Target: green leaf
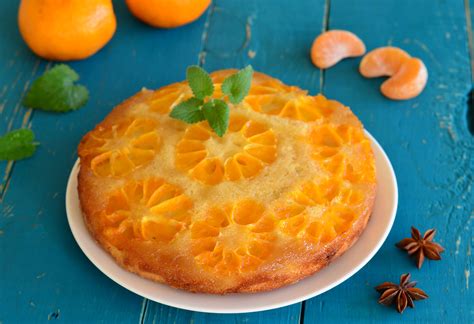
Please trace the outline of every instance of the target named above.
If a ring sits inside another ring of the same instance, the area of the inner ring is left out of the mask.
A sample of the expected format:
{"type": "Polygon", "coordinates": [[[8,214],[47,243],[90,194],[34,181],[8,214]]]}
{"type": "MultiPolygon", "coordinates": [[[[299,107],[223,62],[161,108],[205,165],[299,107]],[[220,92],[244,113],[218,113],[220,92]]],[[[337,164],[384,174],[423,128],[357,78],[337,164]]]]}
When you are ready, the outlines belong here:
{"type": "Polygon", "coordinates": [[[225,101],[218,99],[214,99],[204,104],[202,110],[206,119],[211,127],[219,137],[222,137],[225,133],[228,127],[229,123],[229,115],[230,111],[229,107],[225,101]]]}
{"type": "Polygon", "coordinates": [[[181,103],[174,107],[170,114],[170,117],[183,121],[190,124],[199,122],[205,120],[204,114],[201,110],[201,106],[203,105],[203,101],[199,99],[193,97],[181,103]]]}
{"type": "Polygon", "coordinates": [[[248,65],[247,67],[232,75],[226,78],[222,84],[222,92],[227,95],[231,103],[236,104],[240,103],[245,97],[248,93],[250,89],[253,72],[252,66],[248,65]]]}
{"type": "Polygon", "coordinates": [[[198,66],[191,66],[187,68],[186,74],[186,78],[188,81],[192,91],[195,97],[199,99],[203,99],[207,96],[212,95],[214,91],[214,87],[210,76],[205,70],[198,66]]]}
{"type": "Polygon", "coordinates": [[[9,132],[0,138],[0,160],[19,160],[31,157],[34,153],[38,144],[34,142],[34,134],[32,130],[28,129],[20,129],[9,132]]]}
{"type": "Polygon", "coordinates": [[[34,81],[23,101],[23,105],[27,107],[32,108],[55,112],[65,112],[78,109],[87,103],[89,96],[89,92],[84,86],[74,84],[79,78],[78,74],[68,66],[64,64],[60,64],[47,71],[40,77],[34,81]]]}

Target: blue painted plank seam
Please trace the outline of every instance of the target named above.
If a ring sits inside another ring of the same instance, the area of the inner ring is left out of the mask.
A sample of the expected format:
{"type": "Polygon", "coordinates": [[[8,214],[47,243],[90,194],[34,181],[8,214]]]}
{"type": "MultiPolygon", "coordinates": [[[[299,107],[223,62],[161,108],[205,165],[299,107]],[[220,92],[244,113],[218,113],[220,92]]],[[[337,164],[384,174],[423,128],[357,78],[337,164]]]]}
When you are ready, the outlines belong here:
{"type": "MultiPolygon", "coordinates": [[[[331,5],[331,0],[325,0],[324,13],[321,32],[326,32],[329,28],[330,13],[331,5]]],[[[320,77],[320,93],[324,93],[325,74],[325,70],[323,69],[319,69],[321,70],[320,77]]]]}
{"type": "MultiPolygon", "coordinates": [[[[4,172],[4,176],[0,185],[0,203],[2,203],[9,187],[10,182],[13,175],[13,171],[16,161],[8,161],[7,165],[4,172]]],[[[33,78],[36,74],[39,66],[40,60],[38,59],[35,64],[31,73],[30,78],[26,82],[17,104],[14,110],[9,124],[8,125],[8,131],[12,130],[13,121],[21,105],[21,103],[26,93],[33,78]]],[[[25,128],[26,127],[31,128],[31,124],[33,117],[34,113],[32,109],[28,108],[24,114],[22,119],[21,128],[25,128]]],[[[45,68],[46,72],[50,67],[52,62],[48,62],[45,68]]]]}
{"type": "Polygon", "coordinates": [[[202,67],[205,63],[205,60],[207,52],[206,53],[205,47],[206,43],[207,43],[210,20],[214,12],[215,8],[216,7],[214,2],[212,2],[207,14],[205,24],[204,22],[203,32],[201,36],[201,46],[200,50],[198,54],[198,65],[202,67]]]}
{"type": "Polygon", "coordinates": [[[145,322],[146,314],[148,307],[149,300],[147,298],[143,298],[141,311],[140,312],[139,320],[139,324],[144,324],[145,322]]]}
{"type": "Polygon", "coordinates": [[[470,56],[471,64],[471,79],[474,86],[474,42],[472,28],[471,19],[472,19],[471,15],[470,8],[469,0],[464,0],[466,17],[466,25],[468,40],[470,56]]]}

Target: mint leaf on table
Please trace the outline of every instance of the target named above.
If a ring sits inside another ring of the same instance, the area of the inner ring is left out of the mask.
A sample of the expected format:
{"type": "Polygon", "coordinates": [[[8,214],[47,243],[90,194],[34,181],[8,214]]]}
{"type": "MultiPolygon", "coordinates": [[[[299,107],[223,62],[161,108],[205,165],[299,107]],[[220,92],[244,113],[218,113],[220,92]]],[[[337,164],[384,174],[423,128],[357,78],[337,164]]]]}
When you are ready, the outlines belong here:
{"type": "Polygon", "coordinates": [[[74,84],[79,80],[79,76],[75,71],[65,64],[60,64],[45,72],[44,74],[34,81],[23,101],[23,105],[27,107],[32,108],[55,112],[65,112],[78,109],[87,103],[89,96],[88,90],[82,85],[74,84]]]}
{"type": "Polygon", "coordinates": [[[34,134],[32,130],[28,129],[19,129],[10,132],[0,137],[0,160],[19,160],[27,158],[32,156],[36,150],[38,143],[34,142],[34,134]]]}
{"type": "Polygon", "coordinates": [[[199,99],[203,99],[207,96],[211,96],[214,91],[214,86],[211,78],[209,74],[205,70],[198,66],[191,66],[187,68],[186,74],[186,78],[193,93],[195,97],[199,99]]]}
{"type": "Polygon", "coordinates": [[[202,110],[203,113],[210,126],[220,138],[225,134],[229,124],[229,118],[230,110],[228,105],[223,100],[217,99],[213,99],[203,105],[202,110]]]}
{"type": "Polygon", "coordinates": [[[205,120],[204,114],[201,109],[202,104],[203,106],[203,100],[193,97],[181,103],[174,107],[169,116],[175,119],[181,120],[187,123],[191,124],[199,122],[205,120]]]}
{"type": "Polygon", "coordinates": [[[252,68],[250,65],[236,73],[226,78],[222,84],[222,92],[227,95],[231,103],[236,104],[240,103],[248,93],[250,89],[253,72],[252,68]]]}

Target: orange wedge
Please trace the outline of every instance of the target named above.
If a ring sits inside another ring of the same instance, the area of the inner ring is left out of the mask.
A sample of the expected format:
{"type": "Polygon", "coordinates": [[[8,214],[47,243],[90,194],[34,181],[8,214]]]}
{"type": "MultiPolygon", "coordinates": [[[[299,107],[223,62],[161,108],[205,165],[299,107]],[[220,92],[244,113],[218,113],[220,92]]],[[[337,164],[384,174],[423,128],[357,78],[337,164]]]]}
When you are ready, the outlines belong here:
{"type": "Polygon", "coordinates": [[[363,55],[366,50],[364,43],[354,34],[348,31],[340,30],[332,30],[323,33],[314,40],[311,50],[311,59],[314,65],[319,68],[324,69],[331,67],[343,59],[350,57],[355,57],[363,55]]]}
{"type": "Polygon", "coordinates": [[[381,85],[381,92],[388,98],[396,100],[404,100],[413,98],[417,96],[422,92],[426,85],[428,77],[428,73],[425,65],[419,58],[409,58],[404,62],[396,73],[381,85]]]}
{"type": "Polygon", "coordinates": [[[371,51],[364,56],[360,64],[359,68],[360,72],[364,77],[371,78],[385,76],[392,76],[399,70],[401,66],[410,56],[409,54],[400,48],[387,46],[378,48],[371,51]]]}

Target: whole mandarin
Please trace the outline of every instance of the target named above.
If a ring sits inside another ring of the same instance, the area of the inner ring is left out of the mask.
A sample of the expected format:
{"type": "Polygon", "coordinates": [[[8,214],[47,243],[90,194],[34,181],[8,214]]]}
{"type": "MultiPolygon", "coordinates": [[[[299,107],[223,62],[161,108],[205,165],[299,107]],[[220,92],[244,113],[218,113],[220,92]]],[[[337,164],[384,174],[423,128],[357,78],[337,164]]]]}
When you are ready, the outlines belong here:
{"type": "Polygon", "coordinates": [[[210,5],[211,0],[126,0],[126,3],[129,9],[134,16],[145,23],[154,27],[165,28],[172,28],[181,26],[192,22],[198,19],[210,5]]]}
{"type": "Polygon", "coordinates": [[[22,0],[19,8],[18,21],[20,32],[25,42],[34,53],[43,58],[53,60],[61,61],[78,60],[86,58],[94,54],[107,44],[114,34],[116,29],[116,19],[113,9],[111,0],[22,0]]]}

